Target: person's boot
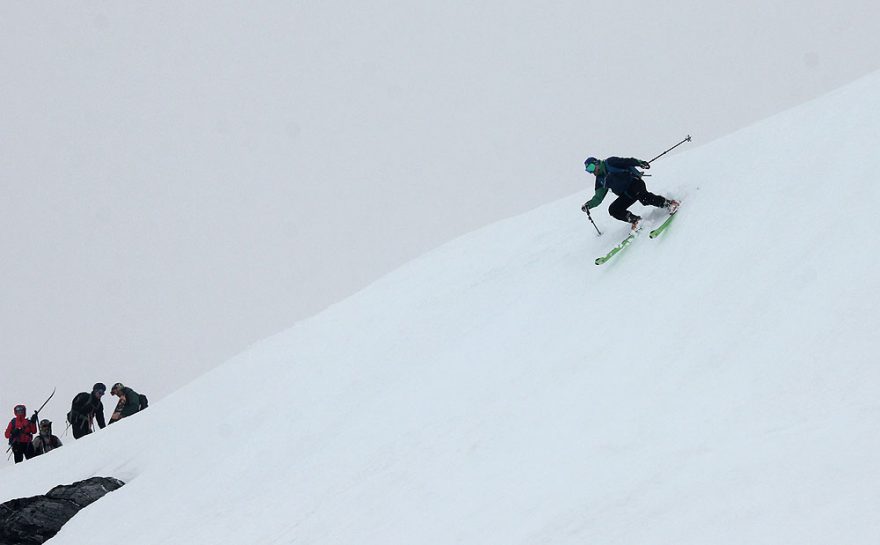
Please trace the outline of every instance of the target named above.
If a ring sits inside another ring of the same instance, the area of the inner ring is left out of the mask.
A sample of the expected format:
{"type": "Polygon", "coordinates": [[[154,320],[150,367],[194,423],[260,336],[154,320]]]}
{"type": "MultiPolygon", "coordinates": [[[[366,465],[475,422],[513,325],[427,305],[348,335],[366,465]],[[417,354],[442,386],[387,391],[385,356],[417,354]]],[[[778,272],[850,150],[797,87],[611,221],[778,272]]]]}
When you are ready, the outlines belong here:
{"type": "Polygon", "coordinates": [[[670,214],[674,214],[678,209],[680,205],[680,202],[676,200],[667,200],[665,206],[670,214]]]}
{"type": "Polygon", "coordinates": [[[640,227],[641,217],[635,215],[628,211],[627,212],[626,221],[631,224],[631,231],[634,233],[639,231],[640,227]]]}

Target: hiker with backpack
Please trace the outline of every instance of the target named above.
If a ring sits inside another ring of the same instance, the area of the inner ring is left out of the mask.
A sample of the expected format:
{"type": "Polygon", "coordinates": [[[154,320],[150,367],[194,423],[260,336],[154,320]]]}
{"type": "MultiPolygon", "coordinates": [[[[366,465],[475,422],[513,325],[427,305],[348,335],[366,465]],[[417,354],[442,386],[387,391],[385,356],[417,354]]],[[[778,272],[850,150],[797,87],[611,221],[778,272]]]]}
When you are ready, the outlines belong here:
{"type": "Polygon", "coordinates": [[[111,389],[111,395],[119,397],[119,400],[110,419],[111,424],[122,418],[129,416],[141,410],[147,406],[146,396],[140,395],[132,389],[123,385],[122,383],[115,383],[111,389]]]}
{"type": "Polygon", "coordinates": [[[107,387],[101,382],[94,384],[92,393],[82,392],[73,397],[71,411],[66,415],[71,426],[74,438],[78,439],[94,431],[94,420],[102,430],[105,426],[104,408],[101,398],[105,393],[107,387]]]}
{"type": "Polygon", "coordinates": [[[58,437],[52,434],[52,422],[47,419],[44,419],[39,422],[39,435],[33,439],[33,456],[38,456],[62,446],[62,443],[58,437]]]}
{"type": "Polygon", "coordinates": [[[14,417],[9,423],[5,432],[5,436],[9,441],[10,446],[14,456],[15,464],[19,463],[25,459],[29,459],[34,456],[34,452],[32,443],[33,439],[33,434],[37,433],[37,427],[36,422],[38,417],[36,412],[29,418],[26,417],[26,405],[16,405],[14,408],[14,417]]]}
{"type": "Polygon", "coordinates": [[[609,157],[603,161],[593,157],[589,157],[585,162],[586,171],[596,176],[594,196],[580,208],[589,215],[589,210],[600,205],[610,189],[617,197],[608,208],[611,216],[617,219],[631,224],[633,232],[638,230],[641,218],[627,209],[637,201],[646,206],[665,208],[672,214],[678,209],[680,203],[649,192],[642,178],[643,172],[638,169],[650,169],[650,162],[632,158],[609,157]]]}

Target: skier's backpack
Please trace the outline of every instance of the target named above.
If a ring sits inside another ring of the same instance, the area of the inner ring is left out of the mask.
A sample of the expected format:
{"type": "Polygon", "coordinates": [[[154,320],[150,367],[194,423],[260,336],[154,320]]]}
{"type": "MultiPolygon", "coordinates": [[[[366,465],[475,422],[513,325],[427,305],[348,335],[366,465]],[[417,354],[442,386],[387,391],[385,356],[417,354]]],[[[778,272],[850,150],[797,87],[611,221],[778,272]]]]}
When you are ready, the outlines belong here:
{"type": "Polygon", "coordinates": [[[71,409],[66,415],[68,424],[77,425],[73,418],[80,420],[85,418],[81,413],[81,407],[86,404],[90,397],[89,393],[81,392],[74,397],[71,404],[71,409]]]}
{"type": "Polygon", "coordinates": [[[627,172],[628,173],[635,178],[640,178],[644,173],[636,168],[635,166],[622,168],[620,167],[615,167],[611,165],[606,161],[605,164],[606,175],[609,174],[614,174],[627,172]]]}
{"type": "Polygon", "coordinates": [[[144,394],[138,394],[139,398],[139,402],[138,411],[144,410],[144,409],[148,407],[148,400],[146,395],[144,394]]]}

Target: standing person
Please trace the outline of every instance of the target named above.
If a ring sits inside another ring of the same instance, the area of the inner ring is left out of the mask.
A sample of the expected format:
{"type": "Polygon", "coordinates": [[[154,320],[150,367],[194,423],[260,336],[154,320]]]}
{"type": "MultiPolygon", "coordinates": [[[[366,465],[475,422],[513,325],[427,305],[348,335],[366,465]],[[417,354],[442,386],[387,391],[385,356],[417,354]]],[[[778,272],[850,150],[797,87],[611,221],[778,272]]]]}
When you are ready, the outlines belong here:
{"type": "Polygon", "coordinates": [[[54,449],[62,446],[62,443],[58,437],[52,434],[52,422],[47,419],[44,419],[39,422],[39,435],[33,439],[33,446],[34,456],[38,456],[46,453],[54,449]]]}
{"type": "Polygon", "coordinates": [[[618,197],[609,207],[609,212],[612,217],[631,224],[634,231],[638,229],[641,218],[627,209],[637,201],[644,205],[665,208],[672,214],[678,209],[680,203],[649,192],[642,178],[642,172],[635,167],[650,169],[650,164],[646,161],[631,158],[609,157],[603,161],[593,157],[589,157],[585,162],[586,171],[596,176],[594,196],[581,207],[584,212],[601,205],[609,189],[618,197]]]}
{"type": "Polygon", "coordinates": [[[19,463],[25,459],[31,459],[34,455],[32,442],[33,438],[33,434],[37,433],[37,428],[36,424],[37,416],[36,412],[28,419],[26,416],[26,409],[25,405],[16,405],[14,408],[14,417],[7,426],[5,433],[5,437],[9,440],[14,456],[15,464],[19,463]]]}
{"type": "Polygon", "coordinates": [[[101,382],[94,384],[92,393],[82,392],[73,397],[71,410],[68,414],[68,421],[71,425],[75,440],[93,432],[94,430],[94,420],[102,430],[105,426],[104,408],[101,398],[105,393],[107,387],[101,382]]]}
{"type": "Polygon", "coordinates": [[[111,395],[118,396],[119,400],[110,419],[110,424],[122,418],[132,415],[140,410],[140,401],[139,394],[130,388],[126,387],[121,383],[115,383],[111,389],[111,395]]]}

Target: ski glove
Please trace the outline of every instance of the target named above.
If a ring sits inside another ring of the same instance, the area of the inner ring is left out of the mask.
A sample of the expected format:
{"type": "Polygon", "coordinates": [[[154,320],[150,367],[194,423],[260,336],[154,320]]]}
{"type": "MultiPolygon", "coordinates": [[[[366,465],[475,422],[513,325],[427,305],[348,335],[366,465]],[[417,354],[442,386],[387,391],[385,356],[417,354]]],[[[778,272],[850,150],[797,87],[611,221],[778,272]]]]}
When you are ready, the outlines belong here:
{"type": "Polygon", "coordinates": [[[650,163],[646,161],[640,161],[640,162],[639,166],[644,169],[650,169],[650,163]]]}
{"type": "Polygon", "coordinates": [[[589,214],[589,208],[588,203],[584,203],[584,205],[582,205],[581,210],[586,213],[589,214]]]}
{"type": "Polygon", "coordinates": [[[35,411],[34,413],[29,419],[32,424],[36,425],[38,417],[37,413],[35,411]]]}

